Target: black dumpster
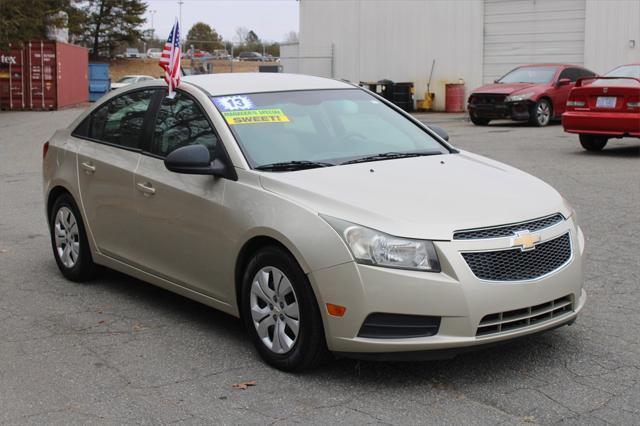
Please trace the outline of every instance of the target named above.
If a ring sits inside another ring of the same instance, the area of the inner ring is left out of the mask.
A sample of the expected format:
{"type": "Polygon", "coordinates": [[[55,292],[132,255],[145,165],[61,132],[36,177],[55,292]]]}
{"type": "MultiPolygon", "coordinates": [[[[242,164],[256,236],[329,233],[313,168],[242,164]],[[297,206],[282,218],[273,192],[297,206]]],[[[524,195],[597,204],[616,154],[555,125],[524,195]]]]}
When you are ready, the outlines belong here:
{"type": "Polygon", "coordinates": [[[374,92],[393,103],[402,109],[408,112],[412,112],[414,109],[414,84],[411,82],[394,82],[390,80],[382,80],[375,82],[360,82],[360,86],[364,87],[374,92]]]}

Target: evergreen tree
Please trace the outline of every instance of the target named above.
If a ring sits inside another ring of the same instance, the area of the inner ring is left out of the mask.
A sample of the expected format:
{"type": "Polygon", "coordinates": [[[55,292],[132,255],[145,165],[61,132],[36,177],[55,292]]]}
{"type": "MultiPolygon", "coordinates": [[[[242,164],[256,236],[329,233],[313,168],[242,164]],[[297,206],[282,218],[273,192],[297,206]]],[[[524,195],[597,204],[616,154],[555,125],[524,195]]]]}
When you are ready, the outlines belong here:
{"type": "Polygon", "coordinates": [[[187,35],[187,38],[185,44],[190,47],[192,45],[197,49],[212,51],[216,49],[222,49],[224,46],[222,42],[222,37],[212,28],[208,25],[202,22],[198,22],[192,26],[187,35]]]}

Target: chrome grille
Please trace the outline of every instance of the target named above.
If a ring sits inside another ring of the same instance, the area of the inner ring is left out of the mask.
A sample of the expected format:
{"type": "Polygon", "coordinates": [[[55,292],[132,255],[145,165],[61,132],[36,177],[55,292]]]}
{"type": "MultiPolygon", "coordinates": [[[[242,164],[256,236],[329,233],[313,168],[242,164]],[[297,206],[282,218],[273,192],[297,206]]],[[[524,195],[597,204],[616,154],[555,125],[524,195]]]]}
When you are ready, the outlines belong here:
{"type": "Polygon", "coordinates": [[[539,324],[564,315],[573,311],[573,304],[571,296],[567,296],[541,304],[515,310],[491,314],[483,317],[477,329],[476,336],[484,336],[518,329],[539,324]]]}
{"type": "Polygon", "coordinates": [[[518,248],[505,250],[461,253],[463,257],[476,277],[483,280],[494,281],[518,281],[535,279],[559,269],[571,259],[571,245],[569,232],[559,237],[537,244],[533,250],[523,251],[518,248]]]}
{"type": "Polygon", "coordinates": [[[527,230],[531,232],[538,231],[552,226],[563,221],[564,217],[559,213],[553,215],[524,222],[477,229],[454,231],[453,240],[460,240],[483,239],[506,237],[513,236],[517,232],[527,230]]]}

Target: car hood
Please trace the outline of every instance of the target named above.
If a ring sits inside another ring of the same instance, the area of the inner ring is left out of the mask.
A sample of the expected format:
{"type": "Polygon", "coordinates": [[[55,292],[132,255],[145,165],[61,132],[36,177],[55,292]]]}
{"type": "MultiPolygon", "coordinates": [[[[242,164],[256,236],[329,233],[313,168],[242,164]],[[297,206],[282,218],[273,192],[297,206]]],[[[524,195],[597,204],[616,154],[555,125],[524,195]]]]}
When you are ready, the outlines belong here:
{"type": "Polygon", "coordinates": [[[282,173],[263,173],[259,178],[264,189],[301,204],[317,213],[338,218],[385,232],[396,236],[450,241],[455,230],[483,227],[524,221],[560,212],[567,218],[570,214],[570,207],[557,191],[542,181],[519,170],[474,154],[463,152],[456,154],[389,160],[282,173]]]}
{"type": "Polygon", "coordinates": [[[526,89],[540,85],[536,84],[528,83],[511,83],[509,84],[491,84],[483,86],[474,90],[471,94],[481,93],[502,94],[506,94],[508,95],[517,92],[521,90],[526,89]]]}

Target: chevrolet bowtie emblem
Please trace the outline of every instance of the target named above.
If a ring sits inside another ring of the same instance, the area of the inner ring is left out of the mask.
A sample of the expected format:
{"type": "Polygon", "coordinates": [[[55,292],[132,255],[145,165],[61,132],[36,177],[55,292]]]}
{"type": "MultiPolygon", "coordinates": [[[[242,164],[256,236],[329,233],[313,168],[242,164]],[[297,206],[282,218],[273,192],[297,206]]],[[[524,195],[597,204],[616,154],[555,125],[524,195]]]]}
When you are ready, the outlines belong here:
{"type": "Polygon", "coordinates": [[[541,240],[540,235],[531,233],[528,231],[523,231],[519,232],[516,232],[516,234],[511,240],[511,247],[519,247],[523,251],[531,250],[535,249],[535,245],[541,240]]]}

